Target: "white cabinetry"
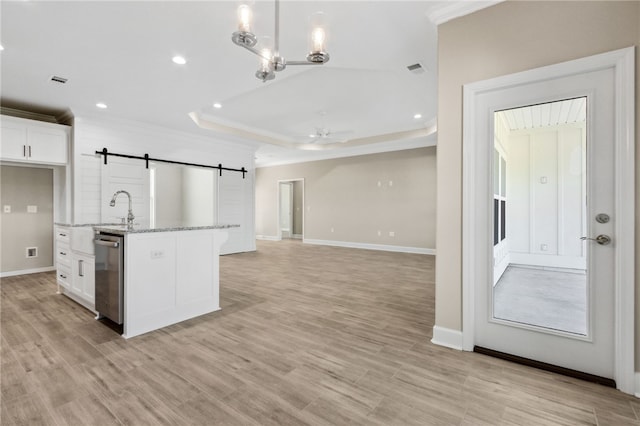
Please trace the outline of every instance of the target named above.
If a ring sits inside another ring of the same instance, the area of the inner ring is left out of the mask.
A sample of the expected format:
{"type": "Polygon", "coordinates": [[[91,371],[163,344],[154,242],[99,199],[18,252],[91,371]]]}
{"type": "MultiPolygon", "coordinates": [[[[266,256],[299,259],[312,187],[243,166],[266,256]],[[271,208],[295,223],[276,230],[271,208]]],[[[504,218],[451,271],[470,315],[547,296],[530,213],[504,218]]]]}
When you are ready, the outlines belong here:
{"type": "Polygon", "coordinates": [[[95,268],[94,257],[73,252],[72,277],[72,291],[85,299],[93,306],[95,302],[95,268]]]}
{"type": "Polygon", "coordinates": [[[0,116],[0,136],[2,143],[0,150],[0,160],[52,164],[66,164],[68,160],[69,127],[61,125],[7,116],[0,116]]]}
{"type": "Polygon", "coordinates": [[[69,229],[62,227],[57,227],[55,230],[55,248],[57,284],[64,289],[70,289],[71,285],[71,255],[69,243],[70,237],[69,229]]]}
{"type": "Polygon", "coordinates": [[[124,266],[124,337],[128,338],[201,315],[219,310],[219,263],[220,247],[228,238],[227,230],[216,229],[139,233],[125,233],[124,266]]]}
{"type": "Polygon", "coordinates": [[[95,299],[95,262],[93,254],[93,246],[86,243],[87,235],[93,235],[93,229],[89,227],[77,227],[56,226],[56,258],[57,280],[61,292],[88,308],[94,311],[95,299]],[[80,244],[76,240],[80,240],[80,244]]]}

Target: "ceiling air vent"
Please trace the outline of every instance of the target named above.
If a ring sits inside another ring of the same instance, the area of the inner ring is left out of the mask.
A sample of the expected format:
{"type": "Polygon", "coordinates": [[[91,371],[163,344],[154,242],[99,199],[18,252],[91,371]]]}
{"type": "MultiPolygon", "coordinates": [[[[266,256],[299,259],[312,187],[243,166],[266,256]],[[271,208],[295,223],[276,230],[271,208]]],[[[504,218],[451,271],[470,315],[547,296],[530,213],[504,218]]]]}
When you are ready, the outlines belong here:
{"type": "Polygon", "coordinates": [[[425,72],[425,70],[421,64],[419,63],[415,63],[415,64],[407,66],[407,69],[411,72],[415,74],[420,74],[425,72]]]}
{"type": "Polygon", "coordinates": [[[65,84],[68,80],[69,79],[65,78],[53,75],[53,76],[50,77],[50,81],[62,84],[65,84]]]}

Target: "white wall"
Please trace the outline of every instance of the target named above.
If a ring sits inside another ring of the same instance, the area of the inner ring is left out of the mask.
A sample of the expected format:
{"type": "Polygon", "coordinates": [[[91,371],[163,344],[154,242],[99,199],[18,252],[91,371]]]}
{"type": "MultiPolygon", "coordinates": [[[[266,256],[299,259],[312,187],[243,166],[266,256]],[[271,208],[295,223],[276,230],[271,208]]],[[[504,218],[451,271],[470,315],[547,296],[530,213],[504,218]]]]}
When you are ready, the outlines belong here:
{"type": "Polygon", "coordinates": [[[509,163],[507,170],[507,191],[508,197],[507,220],[507,233],[510,244],[510,261],[517,264],[582,269],[586,267],[584,244],[579,238],[585,234],[585,195],[583,175],[585,164],[585,130],[584,123],[556,126],[510,132],[507,144],[509,163]]]}
{"type": "MultiPolygon", "coordinates": [[[[242,226],[230,232],[230,238],[223,248],[235,252],[255,250],[254,209],[254,148],[211,138],[132,121],[117,119],[106,119],[100,116],[75,112],[73,136],[74,143],[73,150],[73,223],[101,223],[101,211],[108,203],[102,190],[102,176],[105,170],[102,157],[94,153],[106,147],[111,152],[140,156],[146,153],[155,158],[201,164],[216,165],[220,163],[225,167],[238,168],[245,167],[248,171],[244,180],[239,172],[223,172],[223,178],[232,179],[235,185],[220,184],[218,212],[219,222],[239,224],[242,226]]],[[[144,170],[144,162],[139,160],[140,167],[144,170]]],[[[109,157],[109,162],[115,157],[109,157]]]]}
{"type": "Polygon", "coordinates": [[[139,160],[111,157],[106,165],[102,164],[100,168],[101,172],[101,188],[102,194],[100,198],[101,223],[120,223],[128,218],[129,204],[129,197],[122,193],[117,195],[115,207],[110,205],[110,201],[116,192],[122,190],[127,191],[131,196],[131,209],[135,217],[134,223],[143,226],[149,226],[150,208],[150,173],[139,160]]]}

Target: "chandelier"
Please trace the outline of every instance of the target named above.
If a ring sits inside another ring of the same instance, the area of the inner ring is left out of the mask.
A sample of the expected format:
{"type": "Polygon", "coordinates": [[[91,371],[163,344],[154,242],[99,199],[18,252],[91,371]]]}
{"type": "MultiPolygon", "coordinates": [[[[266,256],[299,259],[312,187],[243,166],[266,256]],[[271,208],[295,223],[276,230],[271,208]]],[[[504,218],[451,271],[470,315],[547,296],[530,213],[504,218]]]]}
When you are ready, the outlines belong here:
{"type": "Polygon", "coordinates": [[[241,4],[238,8],[238,30],[232,34],[232,40],[235,44],[248,50],[261,58],[261,63],[260,68],[256,71],[255,76],[264,82],[275,78],[275,73],[284,70],[287,65],[321,65],[329,61],[329,55],[325,50],[326,33],[323,27],[323,14],[319,12],[315,14],[311,21],[311,25],[310,50],[304,61],[287,61],[280,55],[279,48],[279,16],[280,0],[275,0],[275,29],[273,50],[266,46],[259,50],[255,47],[258,42],[258,38],[252,31],[252,12],[249,4],[241,4]]]}

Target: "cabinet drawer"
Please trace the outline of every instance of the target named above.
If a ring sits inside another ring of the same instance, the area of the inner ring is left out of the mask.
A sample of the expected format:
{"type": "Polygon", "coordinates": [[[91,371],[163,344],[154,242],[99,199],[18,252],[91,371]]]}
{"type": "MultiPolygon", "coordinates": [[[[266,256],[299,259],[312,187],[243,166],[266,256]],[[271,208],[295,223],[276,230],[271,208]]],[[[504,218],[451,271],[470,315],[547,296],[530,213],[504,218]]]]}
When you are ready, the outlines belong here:
{"type": "Polygon", "coordinates": [[[68,244],[59,242],[56,245],[56,263],[58,266],[62,266],[71,267],[71,253],[68,244]]]}
{"type": "Polygon", "coordinates": [[[72,277],[70,269],[61,265],[58,265],[57,272],[56,271],[57,277],[57,281],[59,285],[69,290],[72,277]]]}
{"type": "Polygon", "coordinates": [[[65,228],[56,228],[56,231],[55,238],[58,243],[66,243],[68,246],[70,239],[70,230],[65,228]]]}

